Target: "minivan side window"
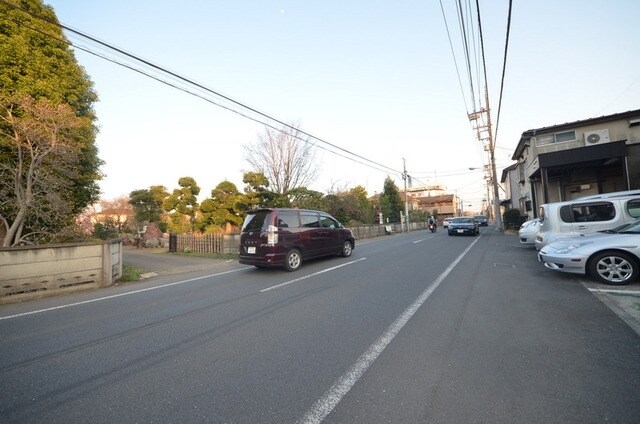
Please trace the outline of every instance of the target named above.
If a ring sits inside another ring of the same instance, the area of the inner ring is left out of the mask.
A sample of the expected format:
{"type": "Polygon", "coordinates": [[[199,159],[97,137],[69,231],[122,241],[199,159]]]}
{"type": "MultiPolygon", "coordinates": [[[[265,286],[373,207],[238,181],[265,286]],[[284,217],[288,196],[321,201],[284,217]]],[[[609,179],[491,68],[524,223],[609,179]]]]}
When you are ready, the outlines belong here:
{"type": "Polygon", "coordinates": [[[329,228],[339,228],[339,223],[334,219],[330,217],[325,215],[321,215],[320,218],[322,227],[329,228]]]}
{"type": "Polygon", "coordinates": [[[640,218],[640,199],[635,199],[628,201],[626,207],[628,212],[631,217],[636,218],[640,218]]]}
{"type": "Polygon", "coordinates": [[[277,228],[298,228],[300,225],[298,217],[298,213],[294,211],[279,211],[277,219],[277,228]]]}
{"type": "Polygon", "coordinates": [[[314,213],[308,213],[302,212],[300,213],[301,225],[302,227],[309,228],[320,227],[320,223],[318,217],[318,215],[314,213]]]}
{"type": "Polygon", "coordinates": [[[575,204],[571,206],[571,210],[574,222],[591,222],[608,221],[614,219],[616,215],[615,209],[612,203],[606,202],[601,203],[585,204],[575,204]]]}

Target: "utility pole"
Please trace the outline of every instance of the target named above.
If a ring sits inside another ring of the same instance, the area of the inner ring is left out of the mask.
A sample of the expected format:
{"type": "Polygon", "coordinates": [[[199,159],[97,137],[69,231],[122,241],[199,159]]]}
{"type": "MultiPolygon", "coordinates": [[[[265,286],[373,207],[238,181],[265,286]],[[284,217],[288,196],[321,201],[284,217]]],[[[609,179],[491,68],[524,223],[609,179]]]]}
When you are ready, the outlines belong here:
{"type": "Polygon", "coordinates": [[[402,176],[404,181],[405,205],[405,218],[407,233],[409,232],[409,221],[408,206],[408,202],[407,181],[408,177],[406,169],[406,162],[404,157],[403,160],[403,172],[402,176]]]}
{"type": "MultiPolygon", "coordinates": [[[[489,157],[488,174],[490,181],[487,181],[487,190],[489,193],[489,183],[493,188],[493,213],[496,224],[499,229],[503,229],[502,218],[500,212],[499,187],[498,187],[496,166],[495,159],[495,147],[492,132],[490,112],[489,107],[481,109],[468,115],[475,128],[478,141],[482,143],[489,157]]],[[[485,86],[485,96],[488,105],[488,93],[485,86]]],[[[492,201],[488,197],[487,201],[492,201]]]]}

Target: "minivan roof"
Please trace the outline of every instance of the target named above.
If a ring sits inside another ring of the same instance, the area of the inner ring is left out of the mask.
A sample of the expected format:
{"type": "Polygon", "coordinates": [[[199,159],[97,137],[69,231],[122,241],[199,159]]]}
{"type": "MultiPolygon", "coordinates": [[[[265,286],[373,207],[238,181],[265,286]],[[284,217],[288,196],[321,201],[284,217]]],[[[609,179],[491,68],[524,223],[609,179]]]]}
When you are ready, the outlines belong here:
{"type": "Polygon", "coordinates": [[[640,195],[640,190],[629,190],[625,191],[622,191],[606,193],[602,193],[598,194],[585,196],[570,200],[572,201],[581,200],[606,199],[619,198],[629,196],[640,195]]]}
{"type": "Polygon", "coordinates": [[[627,191],[621,191],[615,192],[603,193],[575,198],[570,200],[546,203],[540,206],[543,206],[553,204],[569,204],[577,202],[594,200],[605,199],[618,199],[627,197],[632,196],[640,196],[640,190],[629,190],[627,191]]]}
{"type": "Polygon", "coordinates": [[[267,207],[267,208],[254,209],[254,210],[247,211],[247,214],[251,214],[256,213],[262,211],[270,212],[271,211],[293,211],[312,212],[319,212],[327,214],[329,213],[323,211],[317,210],[306,209],[292,208],[276,208],[278,207],[271,208],[267,207]]]}

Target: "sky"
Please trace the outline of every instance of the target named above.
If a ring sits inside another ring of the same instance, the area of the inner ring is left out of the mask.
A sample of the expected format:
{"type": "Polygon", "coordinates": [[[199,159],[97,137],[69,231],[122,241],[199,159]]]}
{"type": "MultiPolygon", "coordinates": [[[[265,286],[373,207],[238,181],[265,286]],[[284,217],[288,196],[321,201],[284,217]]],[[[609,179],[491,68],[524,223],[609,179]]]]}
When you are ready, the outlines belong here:
{"type": "MultiPolygon", "coordinates": [[[[405,166],[415,185],[440,183],[462,200],[465,210],[479,211],[487,192],[482,167],[489,162],[467,116],[484,96],[484,84],[475,84],[473,102],[455,4],[452,0],[348,1],[238,0],[234,1],[96,0],[45,0],[55,11],[61,23],[179,75],[281,121],[297,125],[304,132],[382,166],[367,166],[331,152],[339,150],[317,141],[320,176],[309,188],[323,192],[364,186],[370,195],[381,192],[387,175],[403,188],[402,171],[405,166]]],[[[498,113],[509,1],[483,0],[480,5],[487,72],[487,90],[495,132],[497,173],[514,162],[510,159],[522,133],[526,130],[627,111],[640,108],[640,61],[637,24],[640,2],[633,0],[547,0],[514,2],[499,118],[498,113]]],[[[111,200],[154,185],[163,185],[172,192],[181,177],[193,177],[201,188],[201,200],[210,196],[211,190],[225,179],[243,189],[242,173],[252,170],[243,158],[243,146],[257,141],[265,126],[224,108],[76,48],[76,58],[92,80],[100,100],[95,106],[100,131],[96,139],[105,177],[100,183],[103,199],[111,200]]],[[[113,53],[69,32],[64,32],[74,44],[113,57],[113,53]]],[[[479,53],[472,54],[472,75],[477,75],[479,53]]],[[[238,105],[216,99],[218,103],[240,112],[238,105]]],[[[211,95],[189,86],[190,90],[211,100],[211,95]]],[[[173,78],[175,85],[187,86],[173,78]]]]}

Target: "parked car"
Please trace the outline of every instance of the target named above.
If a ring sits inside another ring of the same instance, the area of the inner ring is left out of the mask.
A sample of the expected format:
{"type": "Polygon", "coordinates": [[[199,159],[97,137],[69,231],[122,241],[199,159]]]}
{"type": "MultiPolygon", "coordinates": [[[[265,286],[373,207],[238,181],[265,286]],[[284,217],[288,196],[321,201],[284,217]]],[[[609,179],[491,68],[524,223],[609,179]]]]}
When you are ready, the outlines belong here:
{"type": "Polygon", "coordinates": [[[640,272],[640,219],[629,224],[625,224],[614,229],[589,235],[577,236],[562,239],[544,246],[539,253],[539,259],[549,269],[563,272],[589,275],[606,284],[622,285],[627,284],[637,279],[640,272]]]}
{"type": "Polygon", "coordinates": [[[478,223],[479,226],[488,226],[488,220],[486,216],[482,215],[477,215],[472,218],[478,223]]]}
{"type": "Polygon", "coordinates": [[[241,234],[239,260],[241,264],[253,265],[257,267],[282,266],[289,271],[294,271],[300,268],[303,261],[316,257],[332,255],[350,256],[355,246],[355,240],[351,231],[345,228],[333,217],[325,212],[312,210],[277,208],[269,208],[249,212],[243,223],[241,234]]]}
{"type": "Polygon", "coordinates": [[[448,226],[448,234],[449,236],[461,234],[469,234],[474,236],[479,234],[479,227],[477,222],[472,218],[462,217],[458,217],[452,219],[448,226]]]}
{"type": "Polygon", "coordinates": [[[443,228],[448,228],[449,223],[455,218],[453,217],[448,217],[443,220],[443,228]]]}
{"type": "Polygon", "coordinates": [[[539,229],[540,222],[540,218],[534,218],[523,223],[519,230],[519,239],[520,243],[527,245],[534,246],[537,233],[539,229]]]}
{"type": "Polygon", "coordinates": [[[535,245],[537,250],[561,237],[595,233],[601,230],[611,229],[640,217],[640,190],[627,191],[601,194],[583,197],[569,201],[544,204],[540,206],[540,227],[536,237],[535,245]]]}

